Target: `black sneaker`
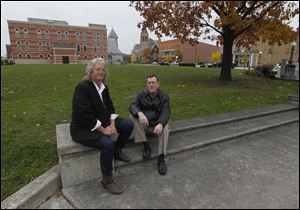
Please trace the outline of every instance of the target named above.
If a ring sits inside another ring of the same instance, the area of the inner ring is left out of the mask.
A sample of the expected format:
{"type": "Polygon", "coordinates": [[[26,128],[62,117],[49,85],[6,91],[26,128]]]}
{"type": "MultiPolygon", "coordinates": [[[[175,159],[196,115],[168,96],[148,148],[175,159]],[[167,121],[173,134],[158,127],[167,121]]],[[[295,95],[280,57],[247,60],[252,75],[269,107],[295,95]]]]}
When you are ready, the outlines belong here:
{"type": "Polygon", "coordinates": [[[143,159],[147,159],[151,158],[151,148],[150,144],[146,144],[145,146],[144,144],[143,158],[143,159]]]}
{"type": "Polygon", "coordinates": [[[164,159],[165,158],[160,156],[158,162],[158,171],[160,175],[165,175],[167,173],[167,169],[166,164],[164,159]]]}

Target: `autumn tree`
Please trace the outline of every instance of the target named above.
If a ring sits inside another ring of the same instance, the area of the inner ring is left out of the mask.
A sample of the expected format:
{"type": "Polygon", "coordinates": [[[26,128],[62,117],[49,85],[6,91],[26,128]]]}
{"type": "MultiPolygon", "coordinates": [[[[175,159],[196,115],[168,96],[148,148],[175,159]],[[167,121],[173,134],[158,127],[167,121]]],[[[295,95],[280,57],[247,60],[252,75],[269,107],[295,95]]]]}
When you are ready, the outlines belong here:
{"type": "Polygon", "coordinates": [[[181,62],[183,59],[183,55],[184,57],[183,51],[179,49],[177,49],[175,53],[176,56],[178,56],[178,62],[181,62]]]}
{"type": "Polygon", "coordinates": [[[169,63],[173,60],[172,59],[170,55],[166,55],[165,58],[165,62],[169,63]]]}
{"type": "Polygon", "coordinates": [[[143,63],[150,63],[151,59],[151,49],[149,48],[145,48],[144,50],[143,48],[142,55],[143,63]]]}
{"type": "Polygon", "coordinates": [[[200,52],[197,52],[196,57],[196,64],[197,64],[202,60],[202,56],[200,52]]]}
{"type": "Polygon", "coordinates": [[[212,52],[212,57],[211,55],[212,61],[216,62],[220,62],[220,52],[216,51],[217,52],[212,52]]]}
{"type": "Polygon", "coordinates": [[[157,36],[161,37],[163,35],[170,36],[184,40],[197,41],[202,35],[205,39],[216,40],[220,40],[223,45],[223,56],[222,60],[223,64],[221,69],[220,80],[231,80],[232,51],[233,43],[237,46],[248,46],[260,40],[270,42],[270,44],[276,43],[281,44],[282,41],[286,43],[298,36],[298,33],[292,31],[292,29],[288,24],[290,19],[300,12],[295,2],[287,1],[131,1],[130,6],[134,7],[145,18],[138,26],[142,26],[147,27],[150,31],[154,31],[157,36]],[[217,35],[212,34],[213,30],[217,35]]]}

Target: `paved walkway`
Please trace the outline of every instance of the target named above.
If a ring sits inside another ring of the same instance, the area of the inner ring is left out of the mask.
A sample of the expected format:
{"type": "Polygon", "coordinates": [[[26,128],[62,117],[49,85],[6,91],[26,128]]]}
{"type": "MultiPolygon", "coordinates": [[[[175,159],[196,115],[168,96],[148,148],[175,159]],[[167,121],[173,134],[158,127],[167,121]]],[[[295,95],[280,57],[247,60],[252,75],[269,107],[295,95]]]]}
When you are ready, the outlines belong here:
{"type": "Polygon", "coordinates": [[[213,145],[192,153],[181,154],[173,156],[167,160],[168,172],[167,176],[160,176],[156,170],[156,161],[149,162],[145,165],[131,168],[123,171],[115,179],[125,192],[121,195],[111,195],[103,190],[99,180],[70,188],[64,192],[69,195],[79,208],[299,208],[299,122],[294,123],[236,139],[231,141],[213,145]]]}

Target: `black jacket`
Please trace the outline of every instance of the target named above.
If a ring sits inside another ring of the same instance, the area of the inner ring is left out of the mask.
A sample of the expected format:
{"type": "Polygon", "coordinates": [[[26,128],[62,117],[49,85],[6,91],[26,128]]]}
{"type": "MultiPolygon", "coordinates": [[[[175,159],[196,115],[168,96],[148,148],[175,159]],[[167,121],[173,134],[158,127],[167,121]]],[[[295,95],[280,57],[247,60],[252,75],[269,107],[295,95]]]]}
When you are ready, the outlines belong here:
{"type": "Polygon", "coordinates": [[[71,127],[82,128],[89,130],[93,129],[97,123],[97,119],[100,121],[102,126],[106,127],[110,125],[110,116],[115,113],[115,111],[112,100],[111,100],[108,88],[105,84],[105,88],[102,93],[103,104],[93,82],[91,81],[84,80],[76,86],[73,98],[73,107],[71,127]]]}
{"type": "Polygon", "coordinates": [[[149,93],[147,89],[142,91],[134,98],[134,99],[129,108],[130,113],[135,117],[137,118],[138,116],[137,114],[140,110],[144,113],[148,120],[150,126],[154,126],[158,124],[158,123],[162,123],[164,127],[168,123],[170,116],[170,108],[169,99],[168,95],[159,89],[156,97],[152,98],[149,93]]]}

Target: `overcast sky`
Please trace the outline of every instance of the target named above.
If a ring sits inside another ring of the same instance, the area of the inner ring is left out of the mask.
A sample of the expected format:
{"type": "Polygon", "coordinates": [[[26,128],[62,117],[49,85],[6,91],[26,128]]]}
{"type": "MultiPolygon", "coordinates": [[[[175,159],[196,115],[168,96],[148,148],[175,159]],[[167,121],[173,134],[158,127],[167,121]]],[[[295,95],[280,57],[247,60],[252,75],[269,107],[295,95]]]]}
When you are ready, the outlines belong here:
{"type": "MultiPolygon", "coordinates": [[[[44,1],[40,2],[36,1],[1,1],[1,56],[6,56],[6,50],[5,45],[10,43],[8,31],[7,20],[27,21],[27,17],[67,21],[69,25],[82,26],[88,27],[88,23],[105,24],[107,29],[108,35],[113,26],[113,28],[118,36],[118,40],[119,48],[123,53],[130,54],[133,48],[134,44],[139,43],[140,29],[137,28],[137,23],[143,19],[135,9],[129,6],[129,1],[127,2],[122,1],[108,2],[103,1],[95,2],[83,1],[85,2],[58,1],[54,2],[48,1],[44,1]]],[[[298,16],[293,22],[293,26],[299,26],[298,16]]],[[[150,33],[150,38],[157,39],[154,33],[150,33]]],[[[168,40],[173,38],[163,37],[162,40],[168,40]]],[[[205,41],[206,43],[215,44],[209,41],[205,41]]]]}

